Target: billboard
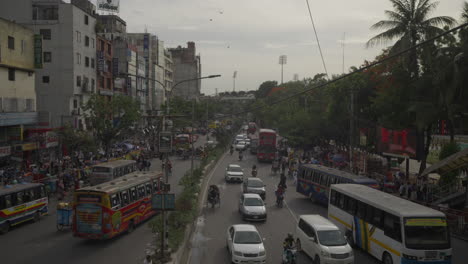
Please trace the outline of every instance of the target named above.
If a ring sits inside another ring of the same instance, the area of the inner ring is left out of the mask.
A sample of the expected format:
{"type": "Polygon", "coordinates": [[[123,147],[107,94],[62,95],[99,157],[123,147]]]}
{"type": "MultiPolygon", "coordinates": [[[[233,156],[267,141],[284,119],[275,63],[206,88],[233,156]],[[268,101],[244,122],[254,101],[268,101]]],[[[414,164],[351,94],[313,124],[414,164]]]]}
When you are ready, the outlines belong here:
{"type": "Polygon", "coordinates": [[[377,146],[377,151],[382,153],[386,153],[398,155],[405,156],[412,158],[416,158],[418,153],[418,140],[416,130],[412,129],[397,130],[393,130],[382,127],[378,127],[377,135],[378,139],[377,146]]]}
{"type": "Polygon", "coordinates": [[[97,9],[100,10],[114,12],[118,13],[119,11],[119,1],[121,0],[97,0],[97,9]]]}

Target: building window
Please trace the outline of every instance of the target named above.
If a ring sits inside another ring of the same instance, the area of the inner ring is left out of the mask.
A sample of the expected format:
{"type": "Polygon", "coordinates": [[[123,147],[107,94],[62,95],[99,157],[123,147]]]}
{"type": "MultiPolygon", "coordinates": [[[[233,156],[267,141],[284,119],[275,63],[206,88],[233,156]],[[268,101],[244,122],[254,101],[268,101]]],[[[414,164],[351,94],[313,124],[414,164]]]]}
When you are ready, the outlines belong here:
{"type": "Polygon", "coordinates": [[[106,60],[106,67],[105,72],[111,72],[111,70],[112,64],[110,60],[106,60]]]}
{"type": "Polygon", "coordinates": [[[93,38],[91,38],[91,47],[94,48],[95,48],[95,39],[93,38]]]}
{"type": "Polygon", "coordinates": [[[9,49],[13,49],[14,51],[15,47],[15,41],[14,37],[8,36],[8,47],[9,49]]]}
{"type": "Polygon", "coordinates": [[[9,68],[8,71],[8,79],[11,81],[15,81],[15,69],[13,68],[9,68]]]}
{"type": "Polygon", "coordinates": [[[99,86],[100,88],[104,88],[104,78],[105,77],[101,76],[99,78],[99,86]]]}
{"type": "Polygon", "coordinates": [[[89,42],[90,40],[88,36],[85,36],[85,46],[88,47],[89,47],[89,42]]]}
{"type": "Polygon", "coordinates": [[[94,93],[95,87],[95,79],[92,78],[91,81],[91,91],[93,91],[94,93]]]}
{"type": "Polygon", "coordinates": [[[85,67],[89,67],[90,61],[89,62],[89,57],[85,57],[85,67]]]}
{"type": "Polygon", "coordinates": [[[78,87],[81,87],[81,76],[77,76],[76,79],[76,83],[78,87]]]}
{"type": "Polygon", "coordinates": [[[32,16],[33,20],[57,20],[58,18],[58,5],[46,5],[42,4],[34,5],[33,3],[32,10],[32,16]]]}
{"type": "Polygon", "coordinates": [[[100,45],[99,50],[104,52],[105,44],[104,46],[104,41],[102,40],[100,40],[100,45]]]}
{"type": "Polygon", "coordinates": [[[112,49],[111,44],[108,43],[107,46],[107,53],[110,55],[112,55],[112,49]]]}
{"type": "Polygon", "coordinates": [[[73,102],[73,108],[76,109],[78,108],[78,103],[77,99],[74,99],[73,102]]]}
{"type": "Polygon", "coordinates": [[[42,35],[43,40],[51,40],[51,29],[40,29],[40,35],[42,35]]]}
{"type": "Polygon", "coordinates": [[[111,89],[111,78],[107,78],[107,86],[106,87],[107,89],[111,89]]]}
{"type": "Polygon", "coordinates": [[[44,62],[50,62],[52,61],[52,57],[51,52],[45,52],[43,53],[44,59],[43,58],[44,62]]]}
{"type": "Polygon", "coordinates": [[[76,32],[76,36],[78,44],[79,43],[81,43],[81,32],[77,31],[76,32]]]}
{"type": "Polygon", "coordinates": [[[93,68],[94,70],[95,66],[95,59],[93,58],[91,58],[91,68],[93,68]]]}
{"type": "Polygon", "coordinates": [[[89,23],[89,17],[86,15],[84,15],[84,21],[85,25],[88,25],[89,23]]]}
{"type": "Polygon", "coordinates": [[[42,78],[42,82],[45,83],[49,83],[50,81],[50,77],[48,76],[43,76],[42,78]]]}
{"type": "Polygon", "coordinates": [[[80,53],[76,53],[77,57],[77,64],[81,64],[81,54],[80,53]]]}

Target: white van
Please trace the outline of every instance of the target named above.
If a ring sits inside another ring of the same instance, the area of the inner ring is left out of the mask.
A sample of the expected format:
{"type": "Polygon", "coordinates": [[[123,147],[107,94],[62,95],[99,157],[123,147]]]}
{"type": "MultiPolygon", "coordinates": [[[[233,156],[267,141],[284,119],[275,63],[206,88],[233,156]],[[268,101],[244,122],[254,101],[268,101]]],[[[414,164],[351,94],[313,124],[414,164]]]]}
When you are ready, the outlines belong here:
{"type": "Polygon", "coordinates": [[[341,264],[354,264],[354,256],[353,251],[346,239],[337,226],[327,219],[319,215],[301,215],[296,229],[297,247],[301,249],[305,253],[314,260],[314,263],[341,264]]]}

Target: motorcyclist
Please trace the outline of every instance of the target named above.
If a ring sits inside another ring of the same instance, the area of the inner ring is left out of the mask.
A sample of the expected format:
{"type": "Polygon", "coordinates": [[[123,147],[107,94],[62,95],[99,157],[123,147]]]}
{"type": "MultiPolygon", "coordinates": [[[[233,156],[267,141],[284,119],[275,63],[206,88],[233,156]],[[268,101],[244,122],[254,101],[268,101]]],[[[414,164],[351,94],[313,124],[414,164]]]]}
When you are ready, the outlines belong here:
{"type": "Polygon", "coordinates": [[[285,190],[287,188],[286,181],[286,177],[284,173],[282,172],[280,176],[280,181],[278,185],[278,186],[282,186],[285,190]]]}
{"type": "Polygon", "coordinates": [[[274,171],[278,169],[279,167],[279,161],[280,160],[276,159],[274,161],[273,159],[272,166],[272,170],[274,171]]]}
{"type": "Polygon", "coordinates": [[[283,185],[279,184],[277,190],[275,192],[277,200],[276,201],[277,205],[281,205],[282,204],[282,200],[284,200],[284,197],[285,189],[283,185]]]}
{"type": "Polygon", "coordinates": [[[283,259],[289,262],[290,264],[289,260],[293,260],[292,264],[293,263],[295,263],[295,250],[294,250],[296,245],[295,244],[294,238],[292,234],[293,233],[288,233],[288,234],[283,243],[283,249],[284,247],[283,255],[283,259]]]}
{"type": "Polygon", "coordinates": [[[214,186],[210,186],[209,195],[208,193],[208,198],[210,202],[215,201],[216,198],[219,194],[217,188],[214,186]]]}
{"type": "Polygon", "coordinates": [[[234,151],[234,148],[232,144],[230,147],[230,155],[232,155],[234,151]]]}
{"type": "Polygon", "coordinates": [[[284,239],[283,246],[284,250],[293,248],[295,245],[295,241],[292,233],[288,233],[286,238],[284,239]]]}
{"type": "Polygon", "coordinates": [[[252,177],[256,177],[257,175],[257,170],[256,165],[253,165],[252,170],[252,177]]]}
{"type": "Polygon", "coordinates": [[[243,156],[243,154],[242,150],[239,150],[239,160],[242,160],[243,156]]]}

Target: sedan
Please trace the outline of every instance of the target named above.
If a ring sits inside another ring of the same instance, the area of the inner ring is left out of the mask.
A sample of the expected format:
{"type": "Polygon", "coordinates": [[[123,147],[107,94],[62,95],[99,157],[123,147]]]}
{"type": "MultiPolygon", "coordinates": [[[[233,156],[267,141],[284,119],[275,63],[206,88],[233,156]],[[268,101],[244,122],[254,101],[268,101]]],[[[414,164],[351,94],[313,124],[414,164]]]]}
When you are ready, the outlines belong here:
{"type": "Polygon", "coordinates": [[[239,225],[234,225],[228,228],[227,233],[227,249],[231,255],[231,259],[232,263],[266,263],[266,253],[263,241],[258,231],[255,226],[251,225],[245,225],[241,224],[239,225]]]}
{"type": "Polygon", "coordinates": [[[235,144],[235,149],[239,151],[239,150],[243,150],[242,151],[246,149],[246,145],[245,141],[238,141],[236,145],[235,144]]]}
{"type": "Polygon", "coordinates": [[[225,176],[225,180],[228,182],[236,181],[238,182],[242,182],[243,180],[244,175],[243,170],[239,165],[235,164],[229,164],[226,169],[225,176]]]}
{"type": "Polygon", "coordinates": [[[254,177],[250,177],[246,179],[243,184],[243,193],[252,193],[260,195],[261,198],[264,199],[266,194],[265,185],[261,179],[254,177]]]}
{"type": "Polygon", "coordinates": [[[256,221],[257,220],[266,221],[267,217],[266,207],[261,197],[257,194],[252,194],[242,194],[239,203],[239,211],[241,215],[244,220],[252,220],[256,221]]]}

